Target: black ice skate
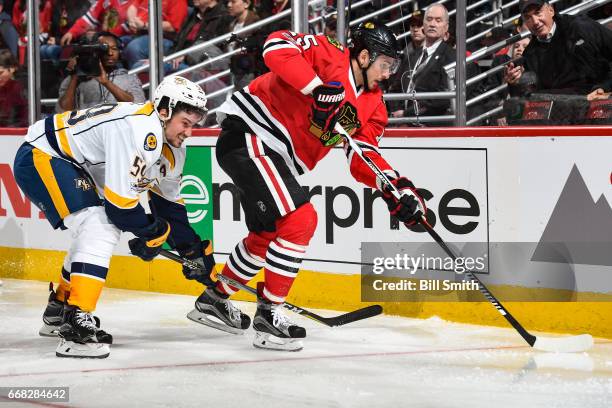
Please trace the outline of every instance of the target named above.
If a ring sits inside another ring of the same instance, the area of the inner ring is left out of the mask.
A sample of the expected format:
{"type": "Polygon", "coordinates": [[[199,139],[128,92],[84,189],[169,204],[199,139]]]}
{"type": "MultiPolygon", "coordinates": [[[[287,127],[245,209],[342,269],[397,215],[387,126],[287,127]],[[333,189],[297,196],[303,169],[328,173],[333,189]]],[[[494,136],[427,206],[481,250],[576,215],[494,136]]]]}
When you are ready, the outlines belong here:
{"type": "Polygon", "coordinates": [[[233,334],[243,334],[246,329],[250,326],[250,317],[242,312],[229,300],[229,296],[218,293],[214,288],[207,288],[198,298],[195,303],[195,309],[188,313],[186,317],[195,322],[233,334]]]}
{"type": "Polygon", "coordinates": [[[39,336],[52,337],[57,337],[59,334],[59,327],[61,326],[63,319],[63,309],[64,307],[63,302],[57,301],[55,292],[53,289],[53,283],[50,282],[49,287],[50,292],[47,306],[43,314],[43,325],[39,331],[39,336]]]}
{"type": "Polygon", "coordinates": [[[112,344],[112,336],[99,328],[98,323],[92,314],[81,310],[78,306],[65,305],[64,310],[63,322],[59,329],[60,342],[56,350],[56,356],[61,357],[86,358],[106,358],[110,353],[110,344],[112,344]]]}
{"type": "Polygon", "coordinates": [[[288,351],[298,351],[303,348],[303,344],[301,340],[306,337],[306,330],[290,320],[284,313],[282,304],[275,304],[263,299],[261,292],[263,285],[261,282],[258,286],[258,304],[256,313],[253,322],[253,327],[255,330],[255,337],[253,343],[254,347],[265,349],[288,351]]]}
{"type": "MultiPolygon", "coordinates": [[[[49,289],[50,292],[47,306],[43,314],[43,325],[39,331],[39,336],[50,337],[59,337],[59,329],[62,324],[63,320],[64,303],[58,300],[56,293],[53,288],[53,283],[49,282],[49,289]]],[[[101,332],[98,337],[103,337],[108,344],[112,344],[112,336],[102,331],[101,332]],[[109,337],[105,337],[103,336],[111,336],[109,337]]],[[[97,327],[100,328],[100,320],[97,316],[93,316],[97,327]]],[[[67,297],[70,296],[68,292],[67,297]]]]}

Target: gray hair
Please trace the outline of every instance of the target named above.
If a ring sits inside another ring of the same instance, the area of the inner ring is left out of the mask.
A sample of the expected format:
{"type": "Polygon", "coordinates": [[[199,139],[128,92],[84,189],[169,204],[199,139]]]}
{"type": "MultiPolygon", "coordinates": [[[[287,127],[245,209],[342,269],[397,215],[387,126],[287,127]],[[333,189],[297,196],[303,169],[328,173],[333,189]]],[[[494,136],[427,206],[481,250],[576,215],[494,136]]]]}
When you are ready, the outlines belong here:
{"type": "Polygon", "coordinates": [[[437,3],[435,3],[428,6],[424,14],[424,18],[426,19],[431,9],[435,7],[441,7],[444,13],[444,19],[447,24],[449,24],[449,14],[447,9],[443,4],[437,3]]]}

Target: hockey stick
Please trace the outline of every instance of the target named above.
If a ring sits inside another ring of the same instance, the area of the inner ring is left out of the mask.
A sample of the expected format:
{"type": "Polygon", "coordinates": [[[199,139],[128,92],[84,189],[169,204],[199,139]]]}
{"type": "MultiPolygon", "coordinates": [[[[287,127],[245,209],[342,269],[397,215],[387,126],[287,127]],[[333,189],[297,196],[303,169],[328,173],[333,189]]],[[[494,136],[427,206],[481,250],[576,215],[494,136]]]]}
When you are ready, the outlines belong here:
{"type": "MultiPolygon", "coordinates": [[[[485,297],[500,313],[524,339],[530,346],[536,349],[553,352],[580,352],[585,351],[591,348],[593,344],[593,339],[591,335],[587,334],[563,337],[547,337],[531,335],[493,295],[481,281],[472,271],[466,270],[465,275],[471,280],[477,283],[480,291],[485,297]]],[[[363,150],[343,128],[338,122],[334,128],[346,141],[351,149],[355,152],[374,173],[383,184],[387,186],[396,199],[400,200],[401,194],[388,178],[369,157],[364,155],[363,150]]],[[[439,235],[433,229],[427,221],[423,214],[419,222],[430,235],[454,261],[458,258],[439,235]]]]}
{"type": "MultiPolygon", "coordinates": [[[[382,313],[383,309],[380,305],[372,305],[337,316],[327,318],[290,303],[286,302],[282,305],[287,309],[303,316],[311,319],[330,327],[342,326],[353,322],[376,316],[382,313]]],[[[200,265],[190,260],[184,258],[167,250],[162,249],[160,254],[165,257],[193,269],[199,269],[200,265]]],[[[225,276],[221,274],[217,274],[217,278],[223,282],[229,285],[251,293],[257,295],[256,289],[250,287],[225,276]]]]}
{"type": "MultiPolygon", "coordinates": [[[[373,305],[359,309],[334,317],[327,318],[316,314],[298,306],[286,302],[282,305],[289,310],[306,317],[331,327],[341,326],[350,323],[379,315],[383,311],[381,305],[373,305]]],[[[218,279],[227,284],[257,295],[257,291],[253,288],[220,274],[217,274],[218,279]]]]}

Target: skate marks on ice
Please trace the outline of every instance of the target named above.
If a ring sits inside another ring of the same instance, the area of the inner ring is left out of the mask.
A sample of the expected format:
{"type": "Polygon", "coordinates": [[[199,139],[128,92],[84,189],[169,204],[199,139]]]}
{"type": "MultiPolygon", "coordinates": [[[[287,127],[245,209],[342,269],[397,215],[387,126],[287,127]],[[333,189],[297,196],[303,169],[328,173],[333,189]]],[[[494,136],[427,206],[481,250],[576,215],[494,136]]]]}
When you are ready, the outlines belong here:
{"type": "MultiPolygon", "coordinates": [[[[46,283],[6,280],[0,298],[0,383],[13,386],[22,385],[70,386],[71,406],[137,406],[158,407],[195,406],[244,406],[247,400],[249,407],[384,407],[388,406],[487,407],[495,400],[495,407],[609,407],[612,391],[612,344],[599,340],[588,354],[561,355],[541,353],[524,346],[511,329],[454,324],[438,319],[420,320],[381,316],[332,330],[296,316],[306,327],[309,334],[300,353],[285,353],[257,350],[251,345],[253,333],[251,328],[245,336],[234,336],[190,322],[183,315],[193,307],[194,297],[167,295],[108,289],[103,294],[97,313],[115,338],[110,357],[104,360],[57,359],[54,355],[57,339],[38,337],[41,314],[46,302],[46,283]]],[[[242,310],[252,315],[256,309],[253,303],[240,303],[242,310]]]]}

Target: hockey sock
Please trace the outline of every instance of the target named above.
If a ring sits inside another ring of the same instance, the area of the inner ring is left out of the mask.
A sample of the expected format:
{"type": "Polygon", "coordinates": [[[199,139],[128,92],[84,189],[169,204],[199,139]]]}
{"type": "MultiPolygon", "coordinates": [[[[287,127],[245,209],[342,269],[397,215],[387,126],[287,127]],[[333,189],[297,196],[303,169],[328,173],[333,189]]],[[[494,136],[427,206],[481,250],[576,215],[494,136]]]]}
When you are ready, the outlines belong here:
{"type": "MultiPolygon", "coordinates": [[[[222,271],[223,275],[240,282],[246,284],[255,276],[264,265],[264,260],[267,248],[270,242],[274,237],[276,233],[264,232],[260,233],[250,232],[248,236],[236,245],[222,271]]],[[[216,288],[218,292],[230,295],[236,292],[238,289],[219,281],[216,288]]]]}
{"type": "Polygon", "coordinates": [[[287,241],[278,237],[275,241],[271,242],[266,255],[265,272],[265,283],[262,294],[268,300],[274,303],[283,303],[296,277],[307,247],[287,241]]]}
{"type": "Polygon", "coordinates": [[[77,306],[82,310],[88,312],[95,310],[97,302],[105,282],[108,269],[104,267],[92,264],[73,262],[71,269],[71,277],[70,275],[71,287],[70,296],[68,300],[69,305],[77,306]]]}
{"type": "Polygon", "coordinates": [[[264,298],[275,303],[283,303],[299,270],[308,245],[315,231],[317,223],[317,214],[311,203],[306,203],[277,221],[276,225],[278,235],[274,241],[270,243],[266,254],[265,269],[265,285],[263,291],[264,298]]]}
{"type": "Polygon", "coordinates": [[[70,273],[63,266],[59,278],[59,284],[56,290],[56,300],[63,302],[67,299],[66,298],[70,291],[70,273]]]}

